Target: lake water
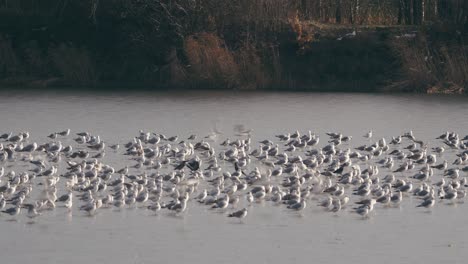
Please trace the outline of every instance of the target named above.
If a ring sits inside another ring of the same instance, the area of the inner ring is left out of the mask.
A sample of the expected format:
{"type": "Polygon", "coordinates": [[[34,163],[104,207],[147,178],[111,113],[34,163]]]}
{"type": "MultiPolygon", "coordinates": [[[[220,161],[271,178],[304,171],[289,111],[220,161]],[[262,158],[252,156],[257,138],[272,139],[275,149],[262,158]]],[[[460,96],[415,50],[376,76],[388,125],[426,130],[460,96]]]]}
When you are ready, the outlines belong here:
{"type": "MultiPolygon", "coordinates": [[[[283,206],[274,206],[267,202],[255,204],[249,207],[249,214],[242,222],[226,217],[226,212],[215,212],[190,200],[188,209],[182,216],[173,216],[161,211],[158,215],[141,208],[119,210],[100,210],[97,215],[89,217],[76,209],[70,214],[63,208],[43,213],[32,225],[23,213],[14,221],[7,221],[8,217],[0,215],[0,235],[1,263],[69,263],[205,263],[449,263],[465,263],[468,256],[468,206],[464,203],[447,204],[438,202],[432,210],[416,209],[417,199],[408,196],[399,208],[383,208],[378,204],[369,219],[363,219],[349,209],[335,214],[327,212],[315,205],[317,201],[312,199],[305,210],[300,213],[290,211],[283,206]]],[[[47,134],[69,128],[74,132],[86,131],[99,135],[109,143],[125,143],[138,134],[139,129],[187,138],[190,134],[207,135],[215,128],[224,133],[219,140],[233,136],[233,126],[240,123],[254,131],[252,142],[262,139],[274,139],[274,135],[298,130],[304,132],[311,130],[322,137],[320,147],[325,145],[325,132],[333,131],[353,136],[352,146],[368,143],[362,136],[371,128],[374,132],[374,139],[388,138],[413,130],[415,136],[428,142],[440,145],[434,138],[448,130],[458,132],[462,137],[468,134],[468,98],[446,96],[366,94],[263,93],[207,92],[150,93],[146,92],[92,94],[88,91],[68,93],[2,92],[0,94],[0,133],[30,131],[30,141],[47,142],[47,134]]],[[[104,160],[118,169],[120,160],[113,160],[110,154],[104,160]]],[[[451,163],[454,159],[454,151],[448,150],[444,155],[451,163]]]]}

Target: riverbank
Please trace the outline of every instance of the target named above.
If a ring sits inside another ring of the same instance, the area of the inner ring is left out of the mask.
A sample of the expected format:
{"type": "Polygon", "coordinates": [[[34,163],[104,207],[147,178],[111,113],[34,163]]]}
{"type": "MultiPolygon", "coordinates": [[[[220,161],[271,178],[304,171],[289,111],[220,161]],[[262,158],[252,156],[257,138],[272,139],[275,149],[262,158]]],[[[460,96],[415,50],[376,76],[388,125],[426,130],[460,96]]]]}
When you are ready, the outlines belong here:
{"type": "Polygon", "coordinates": [[[0,88],[27,87],[33,89],[91,87],[102,89],[121,87],[141,87],[145,89],[215,89],[336,92],[405,92],[462,94],[468,91],[468,54],[466,26],[445,20],[415,25],[393,25],[396,13],[391,16],[383,16],[382,10],[369,11],[360,23],[331,20],[320,13],[321,22],[310,18],[313,14],[299,12],[296,6],[290,6],[291,10],[273,9],[260,5],[246,17],[237,17],[244,9],[212,7],[208,13],[191,6],[168,7],[156,1],[151,12],[139,5],[122,6],[122,13],[115,13],[116,9],[103,2],[90,18],[88,5],[82,4],[64,7],[60,16],[39,9],[31,13],[10,9],[3,11],[0,23],[11,27],[0,27],[0,88]],[[163,18],[156,22],[152,19],[155,14],[163,18]],[[260,13],[262,17],[253,16],[260,13]]]}
{"type": "MultiPolygon", "coordinates": [[[[36,63],[45,64],[41,67],[59,68],[58,72],[51,71],[43,75],[36,72],[16,71],[0,81],[0,87],[42,88],[92,86],[108,89],[119,87],[135,87],[155,89],[215,89],[272,90],[334,92],[407,92],[465,94],[468,77],[467,48],[457,44],[428,40],[429,36],[424,32],[420,32],[411,27],[370,27],[354,28],[350,27],[320,28],[315,25],[302,30],[300,34],[291,30],[277,43],[265,43],[259,47],[251,43],[245,43],[240,47],[230,50],[222,39],[211,33],[199,33],[187,39],[183,50],[174,50],[172,56],[164,66],[154,70],[158,77],[139,80],[126,80],[124,76],[120,79],[106,80],[99,75],[104,71],[91,62],[93,57],[84,52],[78,55],[74,47],[62,46],[59,55],[48,55],[43,63],[36,57],[36,63]]],[[[17,67],[28,62],[15,59],[17,67]]],[[[122,65],[115,65],[110,71],[119,71],[122,65]]]]}

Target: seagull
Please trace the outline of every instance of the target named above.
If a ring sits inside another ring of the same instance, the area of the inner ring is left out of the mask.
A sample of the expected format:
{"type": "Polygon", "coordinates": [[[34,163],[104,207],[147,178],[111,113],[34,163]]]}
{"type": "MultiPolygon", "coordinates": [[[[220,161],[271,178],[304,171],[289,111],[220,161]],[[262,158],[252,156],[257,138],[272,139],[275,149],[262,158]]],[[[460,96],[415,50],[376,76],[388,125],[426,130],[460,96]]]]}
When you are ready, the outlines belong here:
{"type": "Polygon", "coordinates": [[[26,145],[26,146],[22,148],[20,152],[32,152],[36,151],[36,150],[38,146],[36,142],[33,143],[28,145],[26,145]]]}
{"type": "Polygon", "coordinates": [[[59,197],[55,202],[63,202],[65,203],[69,201],[70,200],[72,200],[73,193],[72,191],[68,191],[67,193],[59,197]]]}
{"type": "Polygon", "coordinates": [[[245,218],[246,217],[248,212],[247,209],[248,208],[244,208],[240,210],[232,213],[228,214],[228,217],[235,217],[241,219],[245,218]]]}
{"type": "Polygon", "coordinates": [[[404,193],[411,192],[413,188],[412,182],[408,182],[408,183],[404,185],[399,188],[399,191],[404,193]]]}
{"type": "Polygon", "coordinates": [[[370,139],[371,139],[373,135],[373,131],[371,130],[367,132],[364,136],[365,138],[370,139]]]}
{"type": "Polygon", "coordinates": [[[220,198],[216,201],[215,205],[212,206],[212,208],[216,208],[223,209],[227,208],[227,207],[229,204],[229,199],[230,199],[228,195],[224,196],[224,198],[220,198]]]}
{"type": "Polygon", "coordinates": [[[190,159],[192,160],[187,161],[185,165],[192,171],[196,171],[199,170],[199,169],[201,165],[201,160],[199,160],[196,158],[194,159],[190,159]]]}
{"type": "Polygon", "coordinates": [[[368,217],[368,215],[370,211],[370,206],[368,205],[364,205],[366,206],[360,207],[356,209],[355,210],[356,213],[364,217],[364,218],[368,217]]]}
{"type": "Polygon", "coordinates": [[[447,176],[453,179],[455,179],[459,178],[459,169],[457,168],[453,169],[450,169],[445,171],[444,176],[447,176]]]}
{"type": "Polygon", "coordinates": [[[251,204],[254,200],[254,196],[253,198],[252,192],[248,192],[246,195],[246,199],[249,204],[251,204]]]}
{"type": "Polygon", "coordinates": [[[428,208],[433,207],[435,203],[435,199],[432,197],[429,198],[425,200],[420,204],[417,206],[415,207],[423,207],[428,208]]]}
{"type": "Polygon", "coordinates": [[[27,217],[32,218],[34,218],[42,214],[40,213],[38,213],[36,209],[36,205],[32,204],[23,204],[23,207],[26,207],[28,209],[27,216],[27,217]]]}
{"type": "Polygon", "coordinates": [[[110,145],[109,148],[114,149],[112,150],[117,151],[120,147],[120,145],[118,144],[112,144],[114,145],[110,145]]]}
{"type": "Polygon", "coordinates": [[[436,165],[430,167],[433,168],[440,170],[446,170],[448,166],[448,162],[445,160],[444,159],[443,163],[436,165]]]}
{"type": "Polygon", "coordinates": [[[92,216],[95,212],[97,208],[97,201],[93,200],[91,201],[87,204],[81,207],[80,210],[82,210],[86,211],[89,215],[90,216],[92,216]]]}
{"type": "Polygon", "coordinates": [[[138,194],[138,196],[136,198],[136,202],[140,203],[144,203],[148,200],[149,196],[149,193],[145,190],[138,194]]]}
{"type": "MultiPolygon", "coordinates": [[[[413,206],[430,208],[445,205],[435,202],[436,198],[462,203],[466,197],[468,163],[468,137],[459,136],[456,132],[447,132],[433,141],[417,140],[411,132],[395,137],[384,137],[368,144],[356,148],[350,136],[338,132],[327,133],[331,140],[318,148],[319,136],[309,131],[303,134],[295,129],[272,138],[248,137],[254,132],[242,126],[237,129],[239,133],[233,139],[225,135],[222,144],[207,142],[202,136],[198,142],[196,134],[179,142],[183,135],[168,137],[159,133],[141,131],[121,146],[125,149],[120,153],[118,144],[88,133],[80,133],[78,143],[71,138],[56,139],[70,135],[69,129],[54,133],[43,142],[29,142],[29,132],[0,134],[0,209],[6,214],[14,214],[21,209],[28,212],[27,217],[37,217],[45,209],[54,210],[56,201],[71,211],[73,196],[80,198],[81,205],[80,209],[92,215],[101,207],[113,206],[123,209],[127,203],[131,209],[135,203],[155,212],[165,208],[177,214],[187,210],[191,194],[199,207],[226,209],[235,204],[245,195],[247,206],[256,206],[253,201],[269,201],[262,204],[273,209],[282,206],[299,211],[303,210],[311,196],[324,197],[317,204],[324,207],[323,211],[339,213],[350,200],[360,205],[352,211],[366,218],[373,209],[380,210],[400,204],[404,196],[415,195],[414,199],[407,199],[413,206]],[[38,201],[28,202],[36,193],[42,194],[38,201]],[[120,164],[120,171],[109,164],[120,164]],[[409,144],[407,148],[399,147],[401,143],[409,144]],[[414,179],[422,182],[413,186],[414,179]],[[454,146],[448,151],[445,145],[454,146]],[[391,171],[401,173],[394,176],[391,171]],[[442,164],[435,163],[442,158],[442,164]],[[252,149],[258,143],[258,149],[252,149]]],[[[244,209],[226,215],[241,219],[244,209]]],[[[366,138],[372,139],[372,130],[367,130],[366,138]]]]}
{"type": "Polygon", "coordinates": [[[68,136],[70,133],[70,129],[67,129],[64,131],[56,133],[57,134],[61,136],[68,136]]]}
{"type": "Polygon", "coordinates": [[[287,208],[289,209],[293,209],[298,211],[302,210],[306,208],[306,201],[304,199],[300,199],[302,200],[294,204],[288,206],[287,208]]]}
{"type": "Polygon", "coordinates": [[[373,199],[366,199],[356,202],[356,204],[361,204],[362,206],[360,207],[367,206],[371,206],[372,209],[372,206],[376,203],[376,199],[371,198],[373,199]]]}
{"type": "Polygon", "coordinates": [[[8,214],[11,216],[15,216],[19,214],[21,210],[20,209],[22,205],[20,204],[19,204],[15,206],[2,211],[0,212],[8,214]]]}
{"type": "Polygon", "coordinates": [[[454,191],[447,192],[446,191],[445,196],[444,196],[441,198],[447,200],[451,201],[455,200],[457,198],[458,194],[456,190],[452,190],[454,191]]]}
{"type": "Polygon", "coordinates": [[[272,202],[276,203],[280,203],[282,200],[282,196],[281,192],[275,192],[273,195],[273,197],[271,199],[272,202]]]}
{"type": "Polygon", "coordinates": [[[338,199],[334,200],[332,202],[333,207],[329,210],[332,212],[336,212],[335,213],[341,210],[341,201],[338,199]]]}
{"type": "Polygon", "coordinates": [[[12,136],[12,132],[8,133],[5,133],[0,135],[0,139],[5,139],[3,140],[8,141],[11,136],[12,136]]]}
{"type": "Polygon", "coordinates": [[[239,136],[250,136],[253,131],[253,129],[248,129],[242,124],[238,124],[234,126],[234,132],[239,136]]]}
{"type": "Polygon", "coordinates": [[[331,206],[333,201],[333,198],[331,196],[327,196],[327,198],[323,200],[323,201],[319,203],[319,207],[320,206],[327,208],[331,206]]]}
{"type": "Polygon", "coordinates": [[[155,212],[159,211],[161,208],[161,206],[159,202],[156,202],[151,205],[147,206],[148,209],[155,212]]]}
{"type": "Polygon", "coordinates": [[[199,202],[203,202],[207,196],[207,191],[205,188],[195,199],[199,201],[199,202]]]}
{"type": "Polygon", "coordinates": [[[0,194],[0,210],[5,208],[6,205],[6,201],[4,197],[3,198],[3,194],[0,194]]]}
{"type": "Polygon", "coordinates": [[[181,213],[185,211],[187,207],[187,202],[189,198],[189,194],[186,192],[183,196],[179,198],[179,202],[178,200],[175,204],[168,207],[167,208],[172,211],[176,213],[181,213]]]}
{"type": "Polygon", "coordinates": [[[433,151],[439,154],[443,153],[445,151],[444,147],[441,146],[439,147],[432,148],[433,151]]]}
{"type": "Polygon", "coordinates": [[[15,143],[20,142],[23,140],[23,136],[24,135],[21,134],[17,135],[9,137],[8,141],[13,142],[15,143]]]}

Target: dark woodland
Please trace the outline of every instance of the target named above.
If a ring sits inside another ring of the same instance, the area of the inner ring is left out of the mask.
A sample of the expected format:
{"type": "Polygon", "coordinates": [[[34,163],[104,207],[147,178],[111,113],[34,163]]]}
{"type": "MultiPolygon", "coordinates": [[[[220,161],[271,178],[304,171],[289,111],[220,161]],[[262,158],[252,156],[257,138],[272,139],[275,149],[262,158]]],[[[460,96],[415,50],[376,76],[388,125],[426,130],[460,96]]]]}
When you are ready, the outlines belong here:
{"type": "Polygon", "coordinates": [[[454,93],[465,93],[468,87],[468,1],[456,0],[200,0],[0,0],[0,87],[54,88],[77,87],[92,89],[210,89],[326,91],[454,93]]]}

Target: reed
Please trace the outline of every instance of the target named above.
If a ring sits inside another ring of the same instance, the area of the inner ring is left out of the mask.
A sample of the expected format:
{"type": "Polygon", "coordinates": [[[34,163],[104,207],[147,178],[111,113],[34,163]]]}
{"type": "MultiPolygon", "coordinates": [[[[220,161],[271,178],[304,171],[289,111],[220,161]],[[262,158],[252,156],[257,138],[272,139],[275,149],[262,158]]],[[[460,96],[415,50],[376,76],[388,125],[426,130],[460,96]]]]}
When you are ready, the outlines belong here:
{"type": "Polygon", "coordinates": [[[460,43],[430,43],[423,34],[414,39],[399,39],[393,42],[393,46],[401,60],[401,67],[403,79],[398,85],[400,89],[431,93],[464,93],[468,85],[468,50],[467,46],[460,43]]]}
{"type": "Polygon", "coordinates": [[[78,48],[70,44],[63,44],[49,48],[49,56],[53,65],[63,77],[65,81],[78,85],[94,85],[98,78],[95,68],[94,63],[91,58],[88,51],[84,48],[78,48]]]}
{"type": "Polygon", "coordinates": [[[192,85],[197,87],[220,88],[220,87],[229,88],[238,87],[239,68],[235,60],[234,55],[226,46],[225,42],[214,34],[202,32],[188,37],[185,41],[185,53],[188,59],[191,77],[192,81],[192,85]]]}
{"type": "Polygon", "coordinates": [[[7,37],[0,34],[0,78],[6,78],[12,76],[17,76],[19,73],[20,75],[21,67],[20,61],[17,56],[14,49],[13,49],[11,40],[7,37]]]}

